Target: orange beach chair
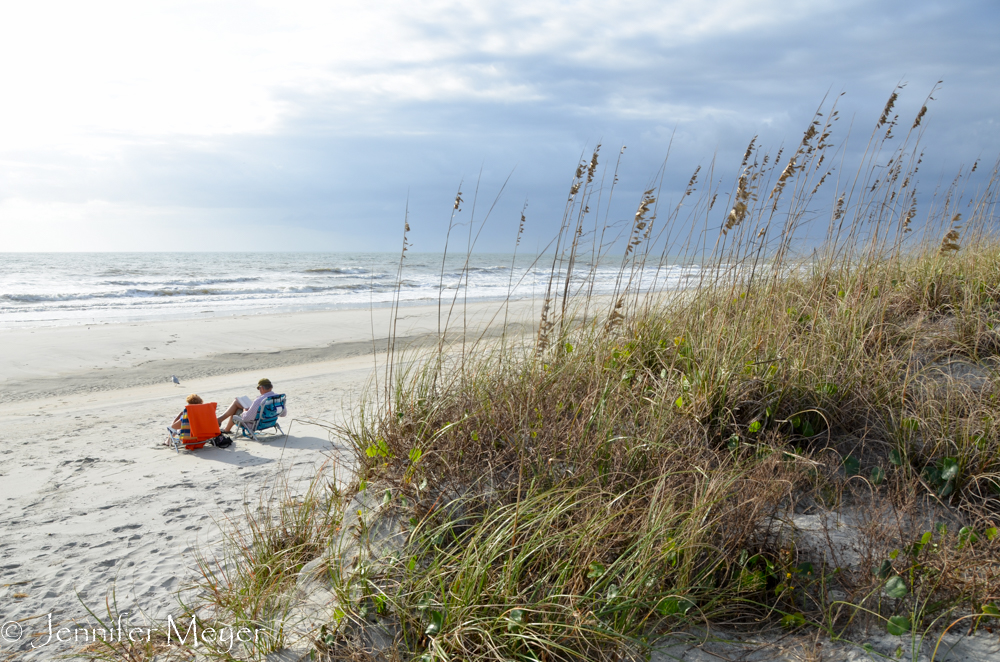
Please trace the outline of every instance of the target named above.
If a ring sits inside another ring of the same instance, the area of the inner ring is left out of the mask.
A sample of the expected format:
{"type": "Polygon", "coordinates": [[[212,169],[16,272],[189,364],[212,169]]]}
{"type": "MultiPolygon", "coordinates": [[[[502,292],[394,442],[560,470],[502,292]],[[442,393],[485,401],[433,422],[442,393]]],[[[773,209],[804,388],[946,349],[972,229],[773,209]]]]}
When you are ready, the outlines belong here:
{"type": "Polygon", "coordinates": [[[186,450],[196,450],[204,447],[206,443],[218,437],[221,433],[216,414],[217,403],[209,403],[193,405],[187,405],[181,418],[181,429],[177,430],[168,427],[169,438],[178,454],[181,446],[186,450]]]}

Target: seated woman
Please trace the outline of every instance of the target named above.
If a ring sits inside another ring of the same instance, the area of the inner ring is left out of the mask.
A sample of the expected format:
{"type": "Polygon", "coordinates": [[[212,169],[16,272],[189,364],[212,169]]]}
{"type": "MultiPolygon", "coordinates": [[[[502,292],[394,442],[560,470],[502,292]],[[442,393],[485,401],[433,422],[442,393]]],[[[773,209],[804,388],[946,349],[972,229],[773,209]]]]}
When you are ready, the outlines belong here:
{"type": "MultiPolygon", "coordinates": [[[[190,425],[187,418],[187,410],[185,407],[175,418],[170,427],[176,430],[180,430],[180,436],[182,440],[191,437],[190,432],[190,425]]],[[[190,405],[199,404],[203,404],[202,398],[196,394],[190,394],[186,399],[186,403],[190,405]]]]}

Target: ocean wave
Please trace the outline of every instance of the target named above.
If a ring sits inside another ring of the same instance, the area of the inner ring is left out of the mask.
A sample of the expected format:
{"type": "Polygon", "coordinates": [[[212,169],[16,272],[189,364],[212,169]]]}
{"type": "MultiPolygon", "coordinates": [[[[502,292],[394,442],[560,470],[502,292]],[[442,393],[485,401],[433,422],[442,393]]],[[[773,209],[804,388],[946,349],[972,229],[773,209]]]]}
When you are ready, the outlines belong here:
{"type": "MultiPolygon", "coordinates": [[[[397,284],[381,284],[356,283],[352,284],[317,285],[290,285],[267,288],[235,289],[202,287],[182,288],[131,288],[123,291],[63,293],[59,294],[0,294],[0,302],[27,304],[88,301],[93,300],[152,298],[200,297],[222,297],[249,298],[262,295],[290,295],[345,291],[352,292],[384,292],[394,290],[397,284]]],[[[423,284],[410,281],[402,281],[398,286],[405,289],[428,287],[423,284]]]]}
{"type": "Polygon", "coordinates": [[[325,267],[321,268],[313,268],[305,269],[303,273],[325,273],[341,275],[355,275],[368,273],[368,270],[359,267],[351,268],[340,268],[334,267],[330,268],[325,267]]]}
{"type": "MultiPolygon", "coordinates": [[[[197,287],[210,285],[239,283],[260,281],[261,277],[242,277],[238,278],[219,278],[199,280],[174,280],[166,281],[161,284],[165,287],[171,286],[180,287],[197,287]]],[[[126,281],[108,281],[104,284],[122,287],[126,287],[148,285],[153,284],[148,281],[126,281]]]]}

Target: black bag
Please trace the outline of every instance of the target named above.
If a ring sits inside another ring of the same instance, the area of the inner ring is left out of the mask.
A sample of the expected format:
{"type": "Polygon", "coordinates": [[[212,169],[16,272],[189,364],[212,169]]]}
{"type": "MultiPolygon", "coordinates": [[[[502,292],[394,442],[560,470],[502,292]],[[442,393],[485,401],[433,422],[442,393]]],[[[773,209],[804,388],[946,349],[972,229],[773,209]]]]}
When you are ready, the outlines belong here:
{"type": "Polygon", "coordinates": [[[233,440],[228,436],[224,434],[220,434],[220,435],[212,439],[212,444],[218,448],[227,448],[233,444],[233,440]]]}

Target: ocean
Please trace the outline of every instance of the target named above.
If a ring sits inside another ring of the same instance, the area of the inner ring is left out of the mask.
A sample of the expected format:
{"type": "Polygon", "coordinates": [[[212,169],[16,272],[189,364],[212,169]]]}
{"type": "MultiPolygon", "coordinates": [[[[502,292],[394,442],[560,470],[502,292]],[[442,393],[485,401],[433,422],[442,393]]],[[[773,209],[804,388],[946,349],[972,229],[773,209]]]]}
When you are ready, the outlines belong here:
{"type": "MultiPolygon", "coordinates": [[[[0,253],[0,324],[1,328],[122,322],[159,319],[389,306],[397,294],[401,305],[435,303],[441,295],[448,301],[454,296],[470,301],[518,299],[544,295],[549,279],[553,256],[473,254],[464,273],[465,255],[449,256],[442,267],[442,254],[408,252],[398,279],[399,253],[226,253],[0,253]]],[[[595,295],[612,293],[619,272],[620,258],[610,258],[593,269],[593,284],[588,277],[592,269],[586,261],[576,262],[571,290],[591,289],[595,295]]],[[[697,267],[663,267],[655,278],[658,287],[675,288],[697,274],[697,267]]],[[[646,286],[653,282],[655,268],[647,267],[646,286]]]]}

